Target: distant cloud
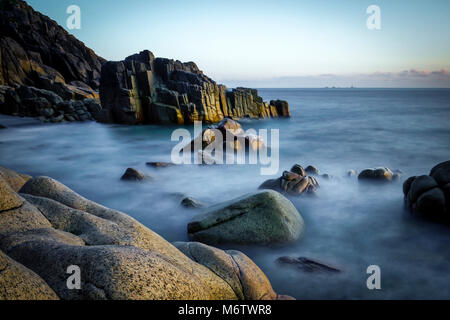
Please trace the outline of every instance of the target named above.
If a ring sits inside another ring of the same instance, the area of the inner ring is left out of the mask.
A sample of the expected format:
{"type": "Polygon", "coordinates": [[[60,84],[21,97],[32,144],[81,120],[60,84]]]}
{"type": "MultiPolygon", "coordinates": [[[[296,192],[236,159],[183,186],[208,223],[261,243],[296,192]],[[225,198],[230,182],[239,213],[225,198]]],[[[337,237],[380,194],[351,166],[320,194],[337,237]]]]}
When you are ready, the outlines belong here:
{"type": "Polygon", "coordinates": [[[359,74],[332,74],[310,75],[272,78],[249,79],[241,80],[228,80],[224,79],[221,81],[230,87],[242,86],[255,87],[282,87],[289,88],[296,87],[300,88],[317,87],[387,87],[410,88],[450,88],[450,71],[446,69],[442,69],[434,71],[411,69],[399,72],[379,72],[359,74]]]}

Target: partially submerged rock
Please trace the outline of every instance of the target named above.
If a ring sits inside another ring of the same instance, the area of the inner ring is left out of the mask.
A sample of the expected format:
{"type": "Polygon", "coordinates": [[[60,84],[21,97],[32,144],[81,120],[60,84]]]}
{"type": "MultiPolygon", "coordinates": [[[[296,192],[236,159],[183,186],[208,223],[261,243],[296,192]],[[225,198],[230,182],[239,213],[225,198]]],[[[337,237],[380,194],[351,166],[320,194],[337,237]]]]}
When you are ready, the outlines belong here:
{"type": "Polygon", "coordinates": [[[304,257],[297,257],[299,258],[285,256],[278,258],[276,262],[283,265],[289,265],[294,266],[302,271],[306,272],[315,273],[319,272],[322,273],[339,273],[342,271],[334,267],[330,266],[318,261],[304,257]]]}
{"type": "Polygon", "coordinates": [[[121,180],[130,181],[141,181],[147,179],[148,177],[147,175],[136,169],[132,168],[128,168],[121,178],[121,180]]]}
{"type": "Polygon", "coordinates": [[[155,168],[163,168],[175,166],[175,164],[166,162],[147,162],[146,165],[155,168]]]}
{"type": "Polygon", "coordinates": [[[194,217],[188,225],[188,231],[189,235],[193,240],[209,244],[231,243],[246,244],[266,244],[291,242],[299,239],[304,230],[304,223],[302,217],[290,201],[277,192],[270,190],[264,190],[257,193],[252,194],[207,208],[200,214],[194,217]]]}
{"type": "Polygon", "coordinates": [[[361,181],[370,181],[385,182],[389,182],[393,180],[394,173],[389,169],[388,168],[380,167],[381,168],[369,169],[364,170],[359,174],[358,179],[361,181]]]}
{"type": "Polygon", "coordinates": [[[450,222],[450,161],[447,161],[440,164],[433,168],[428,176],[414,176],[406,180],[403,186],[403,190],[405,197],[405,202],[408,209],[412,212],[437,221],[450,222]]]}
{"type": "Polygon", "coordinates": [[[281,177],[277,179],[273,179],[265,181],[258,189],[269,189],[277,191],[281,193],[286,194],[293,196],[298,196],[304,194],[313,194],[317,189],[319,185],[317,181],[314,177],[308,176],[306,175],[306,171],[299,165],[294,165],[291,171],[285,171],[281,177]]]}
{"type": "Polygon", "coordinates": [[[193,198],[190,197],[186,197],[181,200],[181,205],[186,208],[190,208],[192,209],[196,208],[200,208],[204,207],[204,204],[201,202],[193,198]]]}

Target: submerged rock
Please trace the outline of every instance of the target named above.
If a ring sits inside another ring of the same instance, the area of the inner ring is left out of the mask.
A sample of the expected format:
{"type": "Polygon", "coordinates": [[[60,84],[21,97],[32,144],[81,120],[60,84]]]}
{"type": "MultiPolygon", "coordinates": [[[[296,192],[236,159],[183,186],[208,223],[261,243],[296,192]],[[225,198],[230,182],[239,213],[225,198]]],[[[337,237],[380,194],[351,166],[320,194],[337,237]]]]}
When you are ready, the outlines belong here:
{"type": "Polygon", "coordinates": [[[338,269],[317,261],[304,257],[300,257],[296,258],[292,257],[286,257],[280,257],[276,262],[280,264],[287,265],[291,265],[305,272],[309,272],[314,273],[318,272],[333,273],[339,273],[342,271],[338,269]]]}
{"type": "Polygon", "coordinates": [[[200,208],[204,207],[204,204],[197,200],[190,197],[186,197],[181,200],[181,204],[183,207],[190,208],[200,208]]]}
{"type": "Polygon", "coordinates": [[[128,168],[121,178],[121,180],[132,181],[140,181],[144,180],[148,178],[148,176],[136,169],[132,168],[128,168]]]}
{"type": "Polygon", "coordinates": [[[313,177],[306,175],[306,171],[299,165],[294,165],[291,171],[285,171],[281,177],[277,179],[273,179],[265,181],[258,189],[269,189],[274,190],[281,193],[286,194],[293,196],[298,196],[304,194],[312,194],[316,191],[319,186],[317,180],[313,177]]]}
{"type": "Polygon", "coordinates": [[[175,164],[166,162],[147,162],[146,165],[151,167],[158,168],[164,168],[168,167],[175,166],[175,164]]]}
{"type": "Polygon", "coordinates": [[[269,190],[265,190],[252,194],[248,195],[223,203],[218,204],[205,209],[204,212],[194,217],[188,225],[188,234],[193,240],[209,244],[231,243],[246,244],[259,244],[282,243],[298,240],[303,233],[304,229],[304,223],[302,217],[290,201],[277,192],[269,190]]]}
{"type": "Polygon", "coordinates": [[[440,164],[433,168],[428,176],[411,177],[404,182],[403,189],[405,197],[405,202],[408,209],[412,212],[426,217],[431,219],[448,223],[450,220],[450,161],[447,161],[440,164]]]}

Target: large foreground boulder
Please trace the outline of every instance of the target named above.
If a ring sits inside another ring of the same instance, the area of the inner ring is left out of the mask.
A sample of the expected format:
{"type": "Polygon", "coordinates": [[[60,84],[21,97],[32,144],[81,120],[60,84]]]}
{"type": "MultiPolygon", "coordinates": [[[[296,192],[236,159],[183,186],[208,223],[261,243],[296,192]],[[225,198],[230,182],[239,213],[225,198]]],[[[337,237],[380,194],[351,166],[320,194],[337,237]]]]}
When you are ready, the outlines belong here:
{"type": "Polygon", "coordinates": [[[411,177],[404,182],[403,189],[407,208],[412,212],[426,217],[435,220],[446,222],[450,222],[450,161],[447,161],[440,164],[433,168],[428,176],[417,176],[411,177]]]}
{"type": "Polygon", "coordinates": [[[110,61],[103,65],[101,75],[100,95],[104,116],[104,122],[116,122],[129,124],[150,123],[173,123],[180,124],[198,121],[209,123],[218,123],[225,117],[242,118],[289,117],[289,112],[288,102],[274,101],[274,105],[263,101],[256,89],[239,88],[228,91],[226,87],[218,84],[207,76],[192,62],[184,63],[163,58],[155,58],[152,52],[146,50],[128,57],[123,61],[110,61]]]}
{"type": "Polygon", "coordinates": [[[210,244],[232,243],[243,244],[261,244],[282,243],[294,241],[300,238],[304,230],[304,223],[302,217],[292,203],[279,193],[271,190],[264,190],[257,193],[252,194],[207,208],[201,213],[193,218],[188,225],[188,234],[195,241],[210,244]]]}
{"type": "Polygon", "coordinates": [[[198,299],[268,299],[277,297],[267,287],[268,282],[253,280],[265,277],[257,267],[239,253],[235,254],[245,262],[239,263],[247,268],[240,279],[246,283],[245,290],[237,291],[225,274],[217,274],[204,263],[198,263],[172,245],[155,233],[124,213],[107,208],[82,197],[67,187],[48,177],[29,178],[18,194],[12,189],[23,183],[16,180],[22,175],[15,175],[6,170],[12,185],[0,176],[2,210],[0,212],[0,248],[8,257],[0,256],[0,284],[4,284],[4,288],[0,290],[0,298],[11,299],[54,299],[58,298],[67,299],[179,299],[187,300],[198,299]],[[68,287],[69,270],[74,267],[80,270],[80,286],[78,290],[68,287]],[[13,274],[2,271],[6,265],[15,267],[13,274]],[[19,273],[26,274],[19,284],[19,273]],[[27,273],[26,268],[32,270],[27,273]],[[252,276],[252,272],[259,276],[252,276]],[[252,279],[247,281],[245,277],[252,279]]]}

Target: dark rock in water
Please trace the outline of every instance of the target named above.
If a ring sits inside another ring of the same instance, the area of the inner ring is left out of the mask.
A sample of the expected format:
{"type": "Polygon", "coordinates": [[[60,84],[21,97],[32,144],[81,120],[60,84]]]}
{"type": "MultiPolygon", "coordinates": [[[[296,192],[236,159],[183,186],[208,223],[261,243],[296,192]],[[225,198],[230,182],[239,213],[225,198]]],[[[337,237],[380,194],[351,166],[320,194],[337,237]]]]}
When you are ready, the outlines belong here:
{"type": "Polygon", "coordinates": [[[271,102],[270,100],[270,105],[275,107],[277,112],[280,117],[286,117],[286,118],[290,117],[289,105],[288,104],[286,101],[278,100],[272,100],[271,102]]]}
{"type": "Polygon", "coordinates": [[[175,164],[166,162],[147,162],[146,165],[151,167],[158,168],[164,168],[168,167],[175,166],[175,164]]]}
{"type": "Polygon", "coordinates": [[[363,171],[359,174],[358,179],[361,181],[365,180],[366,181],[388,182],[393,180],[393,173],[390,169],[386,168],[376,168],[374,169],[367,169],[363,171]]]}
{"type": "Polygon", "coordinates": [[[296,165],[289,171],[285,171],[281,177],[277,179],[273,179],[265,181],[258,189],[269,189],[277,191],[283,194],[288,194],[294,196],[298,196],[304,194],[312,194],[316,191],[319,186],[317,180],[313,177],[307,176],[305,171],[300,165],[296,165]]]}
{"type": "Polygon", "coordinates": [[[289,116],[289,107],[287,102],[277,102],[277,106],[263,102],[262,98],[258,96],[257,90],[244,88],[239,88],[228,91],[226,87],[218,84],[208,77],[192,62],[184,63],[163,58],[157,58],[147,50],[128,57],[123,61],[116,62],[110,61],[103,65],[100,89],[100,95],[104,116],[104,122],[116,122],[129,124],[152,123],[173,123],[180,124],[198,121],[209,123],[217,123],[226,117],[239,118],[249,117],[254,118],[279,117],[278,108],[282,112],[281,116],[289,116]]]}
{"type": "Polygon", "coordinates": [[[121,178],[121,180],[134,181],[141,181],[147,178],[147,176],[143,173],[133,168],[128,168],[124,174],[121,178]]]}
{"type": "Polygon", "coordinates": [[[203,203],[202,203],[199,201],[190,197],[185,197],[187,198],[182,199],[181,204],[183,207],[190,208],[200,208],[204,207],[203,203]]]}
{"type": "Polygon", "coordinates": [[[2,125],[1,123],[0,125],[0,129],[6,129],[7,127],[2,125]]]}
{"type": "Polygon", "coordinates": [[[334,177],[328,174],[322,174],[321,177],[326,180],[329,180],[333,178],[334,177]]]}
{"type": "Polygon", "coordinates": [[[289,257],[280,257],[276,262],[281,264],[290,265],[294,266],[301,270],[305,272],[312,272],[316,273],[320,272],[329,273],[340,273],[341,270],[327,265],[318,261],[303,257],[293,258],[295,257],[289,257]]]}
{"type": "Polygon", "coordinates": [[[430,174],[431,178],[432,176],[440,186],[444,186],[450,182],[450,161],[446,161],[438,165],[431,170],[430,174]]]}
{"type": "Polygon", "coordinates": [[[446,222],[446,223],[450,222],[450,161],[448,161],[438,165],[432,169],[429,176],[416,176],[408,178],[403,185],[403,190],[405,197],[406,206],[410,211],[414,213],[436,221],[446,222]]]}
{"type": "Polygon", "coordinates": [[[312,166],[309,166],[305,169],[306,173],[313,175],[319,175],[320,173],[320,172],[316,167],[312,166]]]}

